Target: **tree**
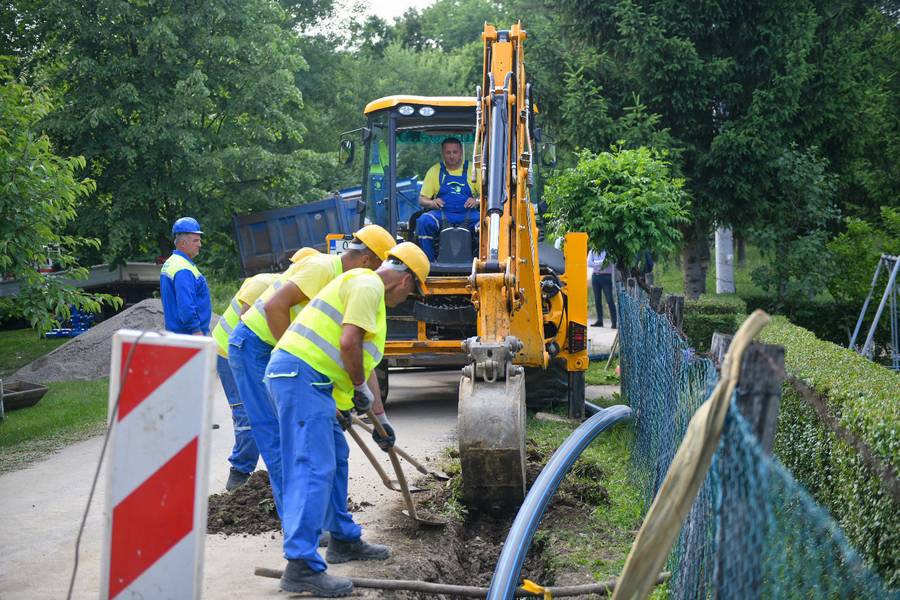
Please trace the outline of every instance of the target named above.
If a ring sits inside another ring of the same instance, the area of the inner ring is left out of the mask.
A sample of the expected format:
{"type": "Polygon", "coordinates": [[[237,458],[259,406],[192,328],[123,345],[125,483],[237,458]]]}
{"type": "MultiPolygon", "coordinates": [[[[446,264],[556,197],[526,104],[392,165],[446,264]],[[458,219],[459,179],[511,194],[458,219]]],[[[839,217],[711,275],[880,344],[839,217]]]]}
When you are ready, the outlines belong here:
{"type": "Polygon", "coordinates": [[[682,238],[678,226],[688,219],[687,200],[683,190],[683,180],[671,176],[663,153],[648,148],[624,149],[613,147],[610,151],[594,155],[587,151],[582,152],[576,167],[568,169],[548,182],[546,192],[549,208],[547,217],[559,235],[567,231],[583,231],[588,234],[590,247],[596,251],[606,250],[622,273],[638,275],[639,255],[645,250],[656,256],[666,255],[676,249],[682,238]]]}
{"type": "Polygon", "coordinates": [[[16,280],[19,285],[19,295],[1,305],[0,310],[6,317],[25,318],[37,331],[44,332],[70,316],[70,305],[92,312],[99,312],[101,302],[119,306],[122,300],[106,295],[93,295],[63,284],[59,278],[45,276],[38,271],[38,265],[45,263],[51,250],[54,261],[72,277],[84,278],[88,272],[74,260],[74,253],[82,246],[97,246],[97,240],[76,238],[63,233],[76,216],[75,207],[78,198],[88,196],[94,189],[94,182],[77,176],[86,163],[82,157],[62,157],[55,154],[48,137],[37,128],[39,122],[51,108],[47,95],[14,81],[7,68],[8,60],[0,61],[0,273],[16,280]]]}
{"type": "MultiPolygon", "coordinates": [[[[85,155],[90,175],[97,182],[97,193],[81,202],[77,234],[101,237],[104,258],[114,261],[167,254],[171,248],[169,229],[175,218],[189,213],[199,218],[206,230],[222,233],[230,231],[230,213],[298,203],[306,193],[318,198],[323,192],[317,166],[325,157],[300,147],[305,130],[300,118],[302,100],[294,75],[307,67],[297,48],[298,39],[291,27],[310,18],[304,3],[282,1],[292,12],[288,15],[277,3],[261,0],[202,2],[186,10],[183,3],[165,0],[147,3],[106,0],[51,0],[44,14],[46,22],[58,25],[48,42],[66,65],[55,81],[65,89],[65,103],[47,118],[47,125],[68,152],[85,155]]],[[[222,252],[233,257],[233,242],[224,234],[222,252]]]]}
{"type": "MultiPolygon", "coordinates": [[[[828,289],[834,298],[846,304],[862,305],[870,289],[873,276],[881,254],[900,255],[900,209],[885,206],[881,208],[880,218],[873,222],[850,216],[846,220],[846,230],[828,243],[828,250],[833,259],[833,264],[840,267],[832,269],[828,283],[828,289]]],[[[883,269],[879,284],[883,286],[886,280],[883,269]]]]}
{"type": "Polygon", "coordinates": [[[839,214],[834,205],[835,177],[827,172],[827,162],[814,151],[790,147],[773,163],[771,178],[775,186],[767,195],[767,201],[760,209],[764,226],[750,232],[770,260],[768,264],[757,268],[751,275],[752,279],[765,290],[775,292],[779,303],[810,299],[825,290],[832,270],[827,251],[827,227],[839,214]]]}

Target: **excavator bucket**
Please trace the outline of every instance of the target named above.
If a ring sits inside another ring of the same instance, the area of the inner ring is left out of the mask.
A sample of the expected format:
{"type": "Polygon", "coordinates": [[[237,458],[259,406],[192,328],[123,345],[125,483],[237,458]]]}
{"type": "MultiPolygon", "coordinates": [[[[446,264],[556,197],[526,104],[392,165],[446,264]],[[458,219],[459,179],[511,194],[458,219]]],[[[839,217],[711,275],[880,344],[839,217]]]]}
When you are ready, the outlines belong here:
{"type": "Polygon", "coordinates": [[[524,371],[521,367],[511,366],[507,378],[489,383],[474,377],[474,373],[464,371],[459,388],[458,431],[464,498],[468,506],[494,513],[519,506],[525,495],[525,420],[526,416],[524,371]]]}

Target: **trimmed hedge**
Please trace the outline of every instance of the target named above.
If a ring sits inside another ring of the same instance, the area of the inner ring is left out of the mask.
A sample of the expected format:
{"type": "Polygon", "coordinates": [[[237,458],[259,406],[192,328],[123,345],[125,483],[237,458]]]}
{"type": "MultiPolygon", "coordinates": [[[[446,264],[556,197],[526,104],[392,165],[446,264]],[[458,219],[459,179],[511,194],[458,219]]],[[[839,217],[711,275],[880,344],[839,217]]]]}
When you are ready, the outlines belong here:
{"type": "MultiPolygon", "coordinates": [[[[784,390],[775,441],[775,453],[779,459],[840,524],[852,543],[892,588],[900,587],[900,507],[880,483],[878,476],[863,465],[856,451],[838,438],[821,422],[813,409],[790,383],[786,381],[784,390]]],[[[900,472],[900,412],[897,407],[900,396],[900,375],[835,344],[817,339],[810,331],[794,325],[783,317],[775,317],[759,336],[761,342],[784,345],[786,352],[786,368],[789,373],[803,380],[820,395],[827,399],[827,408],[849,432],[867,444],[879,460],[900,472]]]]}
{"type": "Polygon", "coordinates": [[[688,300],[685,304],[682,329],[694,348],[701,352],[708,351],[712,335],[716,331],[723,333],[734,333],[747,314],[745,301],[735,295],[703,295],[696,300],[688,300]]]}

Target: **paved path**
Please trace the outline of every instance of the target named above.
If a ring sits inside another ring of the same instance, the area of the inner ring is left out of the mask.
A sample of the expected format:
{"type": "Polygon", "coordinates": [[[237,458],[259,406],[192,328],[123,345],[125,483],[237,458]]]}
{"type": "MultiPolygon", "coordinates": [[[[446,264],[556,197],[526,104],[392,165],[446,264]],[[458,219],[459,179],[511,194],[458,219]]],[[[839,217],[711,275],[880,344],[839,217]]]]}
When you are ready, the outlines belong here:
{"type": "MultiPolygon", "coordinates": [[[[0,543],[0,596],[3,600],[64,599],[74,563],[75,540],[101,447],[101,437],[71,445],[51,457],[28,468],[0,476],[0,543]]],[[[438,458],[445,447],[455,445],[458,371],[391,373],[388,412],[398,434],[398,444],[422,461],[438,458]]],[[[207,535],[204,572],[204,594],[206,598],[279,598],[276,581],[253,576],[254,566],[282,568],[281,537],[278,533],[252,536],[207,535]]],[[[356,502],[367,501],[373,504],[354,515],[366,530],[365,537],[376,541],[391,535],[378,529],[385,511],[398,511],[403,507],[399,494],[386,490],[360,451],[351,444],[350,495],[356,502]]],[[[105,481],[104,468],[88,518],[81,547],[74,597],[96,599],[100,583],[105,481]]],[[[212,432],[209,492],[223,492],[229,469],[226,459],[233,439],[230,418],[223,392],[217,385],[213,421],[221,426],[212,432]]],[[[591,328],[592,352],[607,352],[615,331],[591,328]]],[[[329,568],[334,574],[365,575],[365,564],[351,563],[329,568]]],[[[386,456],[376,449],[388,473],[392,470],[386,456]]],[[[417,472],[407,467],[407,478],[416,478],[417,472]]]]}

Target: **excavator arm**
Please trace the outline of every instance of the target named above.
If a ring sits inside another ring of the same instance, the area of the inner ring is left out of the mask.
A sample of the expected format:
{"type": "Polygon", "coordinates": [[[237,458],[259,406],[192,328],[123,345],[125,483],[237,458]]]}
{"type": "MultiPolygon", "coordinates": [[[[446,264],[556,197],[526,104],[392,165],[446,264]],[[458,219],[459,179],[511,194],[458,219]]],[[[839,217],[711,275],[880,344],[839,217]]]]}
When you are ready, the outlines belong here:
{"type": "MultiPolygon", "coordinates": [[[[476,127],[473,160],[481,175],[479,250],[468,281],[477,315],[477,335],[462,342],[471,362],[464,368],[460,384],[459,436],[464,495],[468,505],[495,512],[519,504],[525,495],[525,367],[547,369],[550,364],[544,317],[551,302],[542,287],[535,208],[530,198],[534,178],[533,103],[525,72],[523,43],[527,34],[518,23],[505,31],[486,24],[483,34],[484,52],[483,80],[476,93],[476,127]]],[[[567,235],[567,257],[580,253],[582,266],[587,252],[585,234],[567,235]]],[[[561,311],[558,325],[569,327],[569,313],[561,311]]],[[[582,348],[579,368],[586,368],[587,356],[582,348]]],[[[582,267],[581,290],[586,293],[586,273],[582,267]]],[[[582,324],[586,321],[586,304],[582,324]]]]}

